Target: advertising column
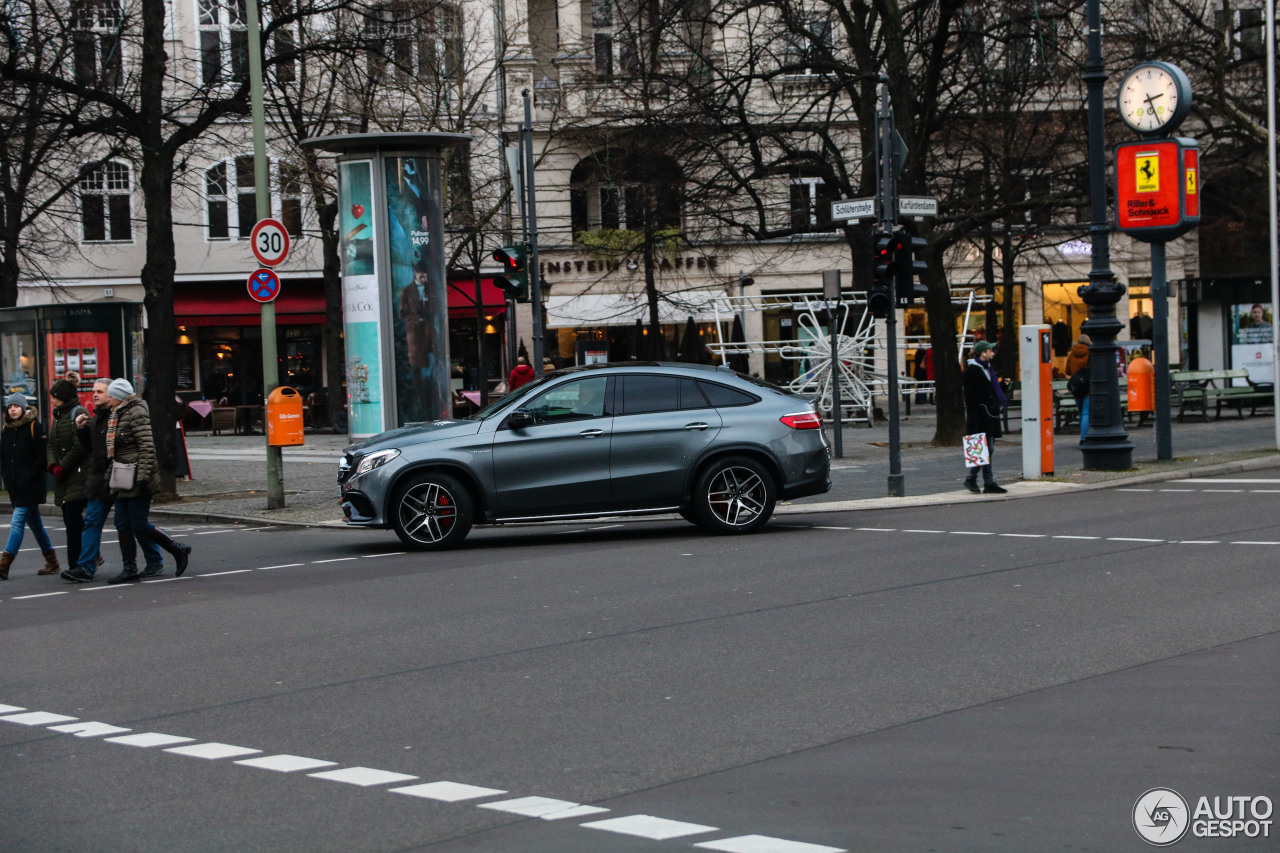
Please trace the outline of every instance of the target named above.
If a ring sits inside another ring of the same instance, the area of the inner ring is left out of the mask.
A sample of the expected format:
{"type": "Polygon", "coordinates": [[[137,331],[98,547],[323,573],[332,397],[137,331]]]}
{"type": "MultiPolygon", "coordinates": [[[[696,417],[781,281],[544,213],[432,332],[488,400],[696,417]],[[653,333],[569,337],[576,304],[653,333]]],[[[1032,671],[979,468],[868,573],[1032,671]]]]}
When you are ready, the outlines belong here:
{"type": "Polygon", "coordinates": [[[354,439],[373,435],[385,430],[381,368],[381,304],[377,272],[375,209],[372,198],[373,160],[344,161],[339,167],[340,208],[339,213],[339,232],[342,236],[341,252],[349,435],[354,439]]]}
{"type": "Polygon", "coordinates": [[[446,281],[442,240],[443,220],[441,209],[441,162],[438,157],[386,156],[383,160],[386,189],[393,343],[396,366],[395,385],[398,425],[450,417],[452,409],[449,370],[446,281]]]}

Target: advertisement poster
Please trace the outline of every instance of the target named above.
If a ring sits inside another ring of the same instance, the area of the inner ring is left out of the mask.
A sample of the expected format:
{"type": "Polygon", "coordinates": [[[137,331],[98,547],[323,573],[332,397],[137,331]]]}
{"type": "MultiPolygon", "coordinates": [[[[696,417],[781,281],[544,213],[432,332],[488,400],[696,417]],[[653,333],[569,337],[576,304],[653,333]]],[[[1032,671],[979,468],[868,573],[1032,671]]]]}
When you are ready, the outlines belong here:
{"type": "Polygon", "coordinates": [[[1253,303],[1231,305],[1229,319],[1231,331],[1231,368],[1247,368],[1250,380],[1256,383],[1271,383],[1275,381],[1272,344],[1273,340],[1272,308],[1270,304],[1253,303]]]}
{"type": "Polygon", "coordinates": [[[380,359],[380,303],[374,244],[375,233],[372,194],[372,161],[341,162],[339,169],[340,194],[339,231],[343,236],[341,245],[345,351],[349,421],[348,432],[352,438],[374,435],[384,430],[380,359]]]}
{"type": "Polygon", "coordinates": [[[101,378],[112,378],[109,354],[109,332],[56,332],[45,335],[47,364],[52,365],[51,376],[55,379],[64,377],[68,372],[73,371],[79,374],[78,393],[81,405],[92,412],[92,387],[95,380],[101,378]]]}
{"type": "Polygon", "coordinates": [[[446,279],[441,264],[432,260],[441,252],[432,244],[433,234],[442,234],[438,160],[422,157],[390,157],[385,160],[387,190],[391,297],[393,308],[393,340],[397,368],[396,383],[399,425],[428,421],[451,416],[449,376],[446,279]]]}

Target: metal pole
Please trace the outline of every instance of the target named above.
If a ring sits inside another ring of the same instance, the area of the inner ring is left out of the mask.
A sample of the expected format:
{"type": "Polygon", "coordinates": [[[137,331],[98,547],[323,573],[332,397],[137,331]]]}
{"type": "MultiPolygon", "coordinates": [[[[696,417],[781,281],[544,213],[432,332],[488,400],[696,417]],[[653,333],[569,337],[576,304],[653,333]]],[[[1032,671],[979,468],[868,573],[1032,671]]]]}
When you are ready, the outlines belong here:
{"type": "MultiPolygon", "coordinates": [[[[258,0],[247,0],[247,27],[249,62],[252,130],[255,166],[256,217],[258,222],[271,216],[269,168],[265,142],[265,113],[263,87],[262,54],[258,0]]],[[[265,405],[267,397],[279,384],[275,313],[274,302],[262,302],[260,312],[264,410],[264,443],[267,435],[265,405]]],[[[269,442],[266,446],[267,476],[267,509],[279,509],[285,506],[282,448],[270,446],[269,442]]]]}
{"type": "Polygon", "coordinates": [[[1079,294],[1089,308],[1089,315],[1081,330],[1090,336],[1090,410],[1087,436],[1080,443],[1084,470],[1125,470],[1131,468],[1133,447],[1124,428],[1120,412],[1119,388],[1116,367],[1116,335],[1123,327],[1116,317],[1115,306],[1127,289],[1116,281],[1109,265],[1109,229],[1106,189],[1106,162],[1103,87],[1107,78],[1102,52],[1101,0],[1086,0],[1087,54],[1084,78],[1087,84],[1088,146],[1090,175],[1092,264],[1088,285],[1079,288],[1079,294]]]}
{"type": "Polygon", "coordinates": [[[1154,241],[1151,245],[1152,272],[1151,291],[1153,303],[1153,332],[1152,341],[1155,375],[1155,431],[1158,460],[1172,460],[1169,357],[1168,348],[1168,313],[1166,263],[1166,243],[1154,241]]]}
{"type": "Polygon", "coordinates": [[[1278,247],[1277,216],[1277,155],[1275,103],[1275,0],[1270,0],[1267,4],[1266,35],[1267,47],[1267,77],[1268,177],[1270,273],[1272,313],[1273,401],[1277,414],[1275,418],[1275,433],[1276,447],[1280,450],[1280,381],[1276,381],[1280,376],[1280,251],[1278,247]]]}
{"type": "MultiPolygon", "coordinates": [[[[889,387],[889,458],[888,497],[905,497],[905,484],[901,466],[901,449],[899,415],[899,386],[897,374],[897,299],[895,277],[891,274],[888,278],[889,294],[889,308],[886,318],[886,350],[889,387]]],[[[896,178],[893,157],[893,115],[885,75],[881,75],[878,152],[882,192],[880,210],[881,226],[892,233],[897,218],[897,201],[896,178]]]]}
{"type": "Polygon", "coordinates": [[[843,458],[842,437],[841,365],[839,355],[839,324],[842,317],[841,308],[841,270],[823,271],[824,297],[828,304],[831,359],[833,441],[835,458],[843,458]]]}
{"type": "Polygon", "coordinates": [[[544,322],[541,292],[541,280],[538,249],[538,234],[533,143],[532,108],[531,92],[527,88],[522,91],[525,118],[524,143],[524,176],[527,182],[526,201],[528,212],[528,236],[529,242],[528,269],[532,314],[533,357],[535,374],[539,378],[543,376],[544,340],[544,322]]]}

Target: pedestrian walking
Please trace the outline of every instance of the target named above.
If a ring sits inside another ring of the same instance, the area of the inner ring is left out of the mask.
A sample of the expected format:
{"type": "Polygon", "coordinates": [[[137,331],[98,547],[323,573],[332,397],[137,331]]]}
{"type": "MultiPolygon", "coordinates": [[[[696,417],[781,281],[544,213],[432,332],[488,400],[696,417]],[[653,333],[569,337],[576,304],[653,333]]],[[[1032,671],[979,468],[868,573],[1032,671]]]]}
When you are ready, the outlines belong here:
{"type": "Polygon", "coordinates": [[[535,376],[535,371],[528,363],[527,359],[523,356],[519,356],[516,365],[510,373],[508,381],[509,390],[513,391],[533,380],[535,376]]]}
{"type": "MultiPolygon", "coordinates": [[[[175,556],[178,577],[186,570],[192,546],[177,543],[150,523],[149,514],[152,496],[158,483],[158,466],[148,405],[134,393],[134,387],[125,379],[115,379],[107,388],[108,404],[111,408],[106,428],[106,454],[112,465],[116,462],[135,465],[132,486],[114,486],[114,520],[119,540],[123,566],[121,573],[108,580],[110,584],[132,582],[163,573],[162,546],[175,556]],[[141,548],[145,567],[139,572],[136,551],[141,548]]],[[[111,465],[107,469],[109,487],[111,465]]]]}
{"type": "Polygon", "coordinates": [[[966,434],[985,433],[988,452],[988,464],[968,469],[964,485],[969,491],[978,493],[977,476],[981,470],[984,483],[982,492],[999,494],[1008,491],[996,483],[993,471],[994,439],[1002,436],[1002,413],[1007,401],[992,364],[995,354],[995,348],[990,342],[983,340],[974,344],[973,357],[966,366],[963,373],[963,392],[966,414],[966,434]]]}
{"type": "Polygon", "coordinates": [[[110,379],[100,379],[94,382],[92,391],[93,413],[77,415],[75,422],[77,437],[89,456],[83,466],[84,479],[83,486],[86,502],[81,540],[81,550],[78,562],[61,573],[62,578],[70,582],[89,582],[94,580],[97,568],[103,562],[100,548],[102,531],[113,502],[107,479],[109,460],[107,452],[106,436],[111,410],[108,393],[110,379]]]}
{"type": "Polygon", "coordinates": [[[61,571],[58,558],[43,524],[39,509],[47,496],[45,475],[46,433],[35,409],[29,406],[25,395],[16,391],[5,400],[6,407],[0,431],[0,473],[13,505],[10,532],[4,551],[0,553],[0,580],[6,580],[23,541],[25,528],[30,528],[45,559],[45,565],[36,573],[43,576],[61,571]]]}
{"type": "Polygon", "coordinates": [[[1087,365],[1089,358],[1089,347],[1091,343],[1091,339],[1087,334],[1081,333],[1067,356],[1064,372],[1068,378],[1074,374],[1083,366],[1087,365]]]}
{"type": "Polygon", "coordinates": [[[1088,352],[1083,363],[1068,379],[1067,388],[1075,400],[1079,416],[1081,441],[1087,435],[1089,416],[1089,403],[1091,380],[1090,376],[1088,352]]]}
{"type": "Polygon", "coordinates": [[[66,562],[69,569],[77,565],[80,553],[85,510],[87,502],[84,489],[84,465],[90,461],[90,454],[78,438],[75,421],[79,415],[88,415],[79,402],[78,393],[79,373],[69,372],[65,377],[53,383],[49,393],[53,402],[48,433],[46,456],[47,470],[54,478],[54,504],[61,510],[66,536],[66,562]]]}

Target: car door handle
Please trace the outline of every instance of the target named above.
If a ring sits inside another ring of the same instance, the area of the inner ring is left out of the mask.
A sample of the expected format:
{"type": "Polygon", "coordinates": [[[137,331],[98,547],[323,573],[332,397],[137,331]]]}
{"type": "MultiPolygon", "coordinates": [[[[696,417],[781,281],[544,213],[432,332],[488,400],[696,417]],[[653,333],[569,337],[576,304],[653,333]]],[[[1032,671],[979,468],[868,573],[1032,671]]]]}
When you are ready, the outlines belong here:
{"type": "Polygon", "coordinates": [[[684,429],[688,431],[691,430],[696,430],[700,431],[708,428],[710,424],[703,422],[697,422],[685,425],[684,429]]]}
{"type": "Polygon", "coordinates": [[[604,435],[604,429],[591,429],[585,430],[579,433],[580,437],[593,438],[604,435]]]}

